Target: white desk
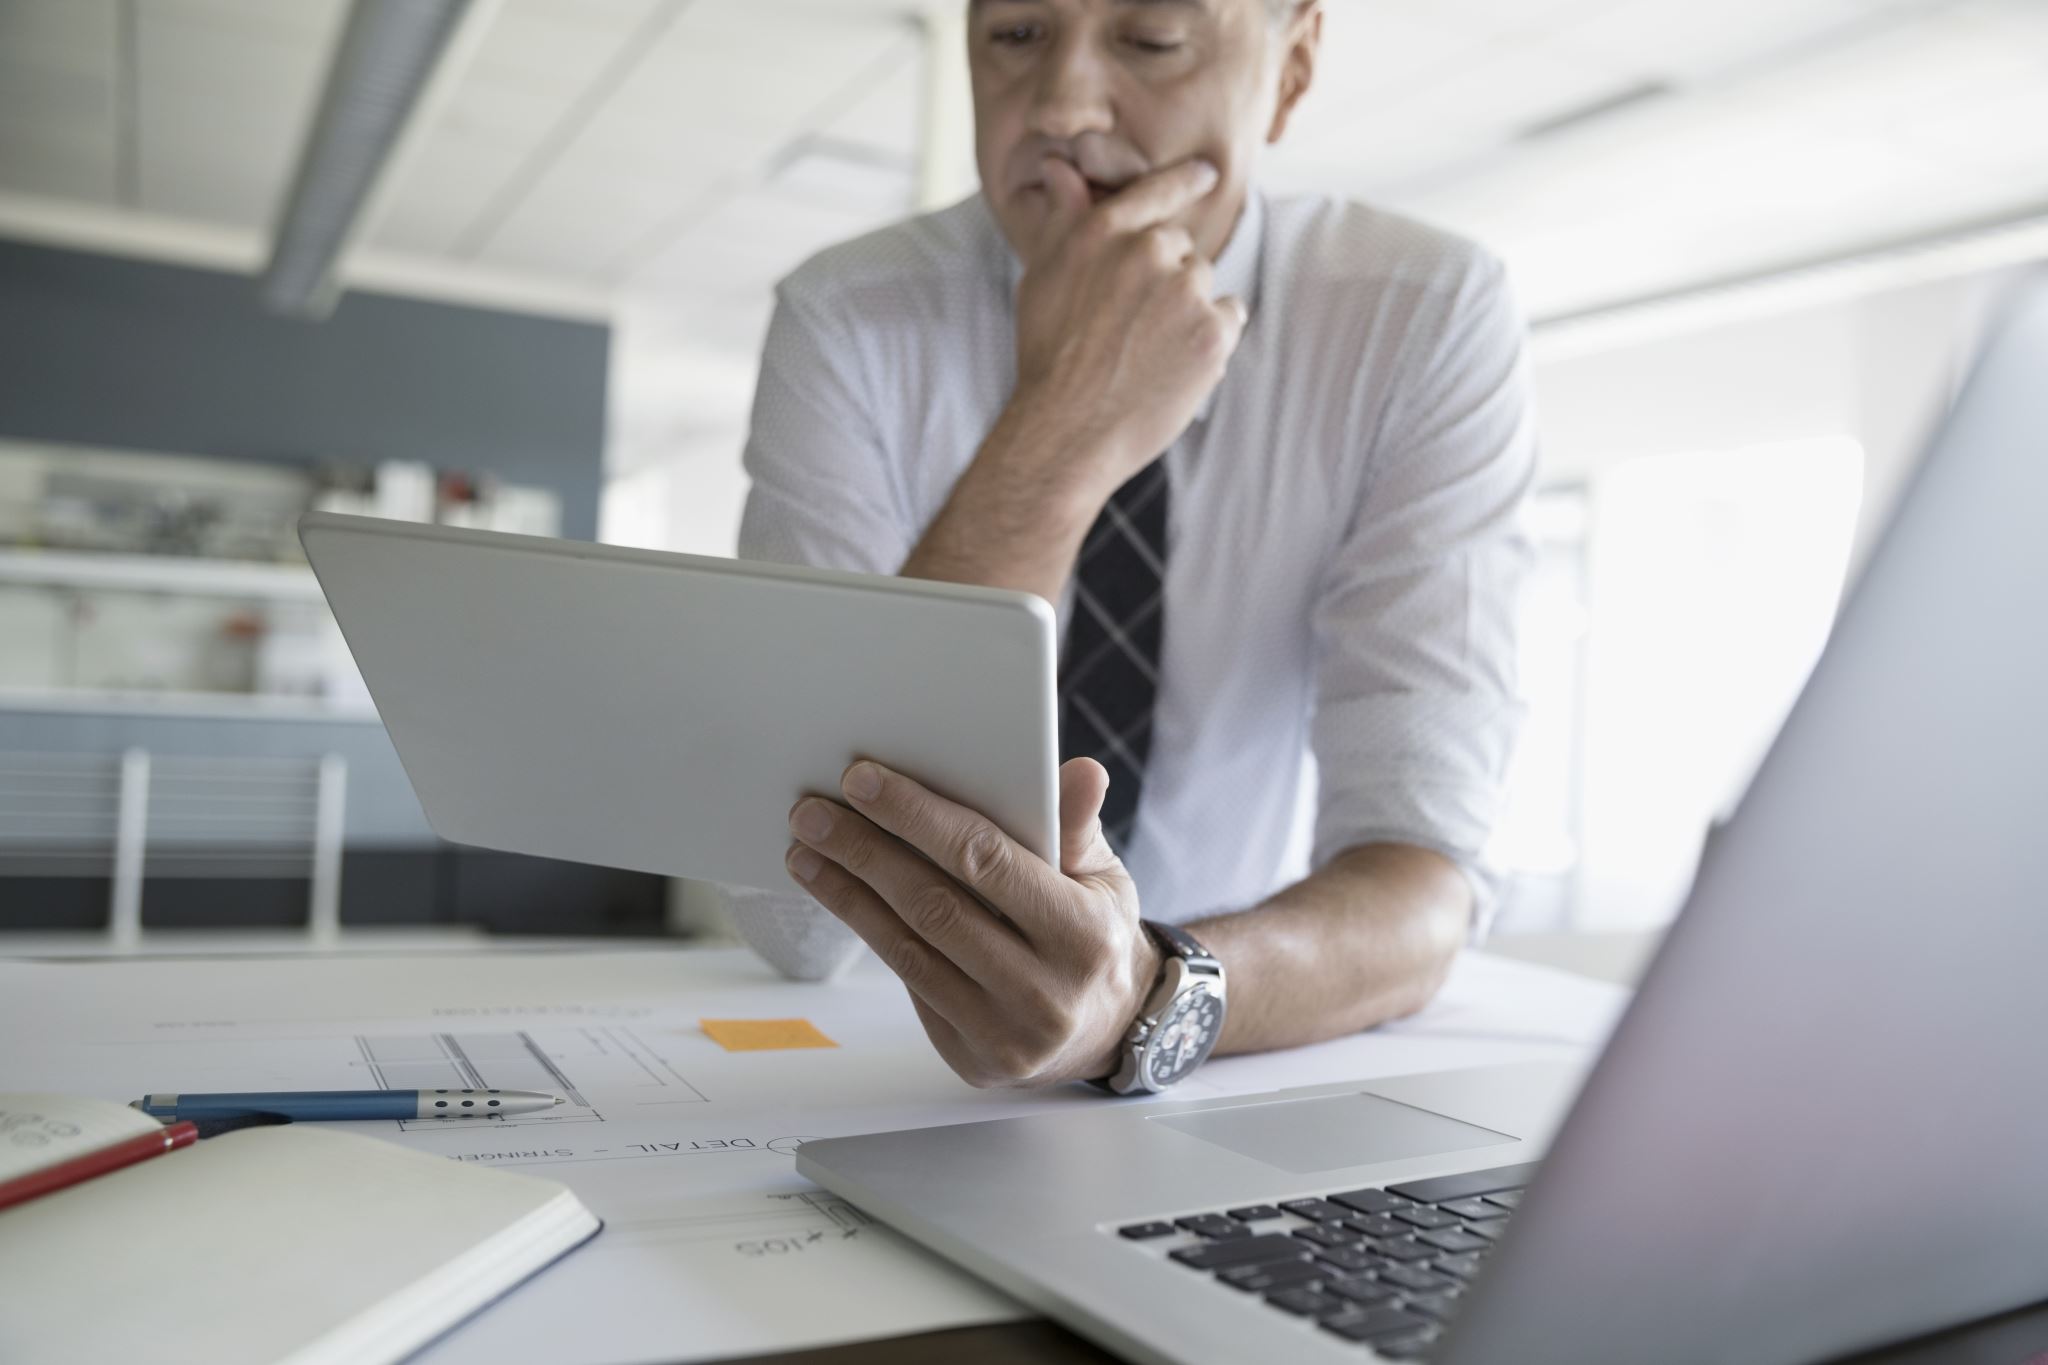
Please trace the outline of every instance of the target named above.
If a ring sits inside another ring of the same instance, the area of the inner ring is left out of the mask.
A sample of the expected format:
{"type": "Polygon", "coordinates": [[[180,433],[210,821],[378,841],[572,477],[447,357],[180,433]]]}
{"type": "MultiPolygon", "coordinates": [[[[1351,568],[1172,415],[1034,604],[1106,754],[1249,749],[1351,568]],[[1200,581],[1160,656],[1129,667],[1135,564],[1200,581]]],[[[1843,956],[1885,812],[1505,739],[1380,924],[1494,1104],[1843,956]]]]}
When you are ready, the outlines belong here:
{"type": "MultiPolygon", "coordinates": [[[[428,1352],[435,1365],[708,1359],[1007,1320],[1024,1310],[794,1177],[787,1152],[802,1139],[1115,1102],[1074,1086],[1041,1093],[977,1092],[958,1082],[931,1051],[900,988],[871,958],[830,986],[781,982],[744,950],[652,947],[631,951],[496,952],[370,957],[0,964],[0,1090],[71,1090],[126,1101],[148,1091],[478,1084],[573,1089],[578,1102],[537,1122],[470,1127],[360,1124],[358,1130],[452,1157],[529,1170],[571,1184],[608,1225],[597,1240],[428,1352]],[[833,1049],[728,1054],[696,1027],[700,1018],[807,1018],[839,1045],[833,1049]]],[[[1421,1016],[1374,1032],[1294,1052],[1214,1061],[1177,1094],[1201,1098],[1429,1069],[1584,1055],[1613,1025],[1624,991],[1537,966],[1467,953],[1436,1003],[1421,1016]]]]}

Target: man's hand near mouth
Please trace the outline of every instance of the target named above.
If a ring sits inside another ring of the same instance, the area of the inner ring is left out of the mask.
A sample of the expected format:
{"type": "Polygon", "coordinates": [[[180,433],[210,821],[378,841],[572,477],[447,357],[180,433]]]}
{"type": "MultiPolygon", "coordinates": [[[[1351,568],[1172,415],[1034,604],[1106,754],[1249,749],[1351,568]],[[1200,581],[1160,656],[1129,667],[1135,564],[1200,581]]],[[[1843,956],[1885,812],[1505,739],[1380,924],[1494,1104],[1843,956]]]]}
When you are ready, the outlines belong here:
{"type": "Polygon", "coordinates": [[[1096,199],[1097,187],[1064,158],[1046,157],[1042,170],[1054,225],[1037,257],[1027,262],[1016,300],[1017,382],[1009,405],[901,572],[908,576],[1017,588],[1055,601],[1090,526],[1114,491],[1159,456],[1185,429],[1220,379],[1244,329],[1246,313],[1237,298],[1212,300],[1213,268],[1175,220],[1216,185],[1215,167],[1191,159],[1147,174],[1096,199]]]}

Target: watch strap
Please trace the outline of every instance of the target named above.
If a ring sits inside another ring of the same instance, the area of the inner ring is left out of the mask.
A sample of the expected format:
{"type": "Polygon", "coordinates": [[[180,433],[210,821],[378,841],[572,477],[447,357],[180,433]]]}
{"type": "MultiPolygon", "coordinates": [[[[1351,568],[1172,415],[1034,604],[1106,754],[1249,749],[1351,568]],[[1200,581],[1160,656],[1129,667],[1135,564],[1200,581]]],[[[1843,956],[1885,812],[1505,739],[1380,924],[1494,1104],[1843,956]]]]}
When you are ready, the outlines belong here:
{"type": "Polygon", "coordinates": [[[1220,964],[1193,936],[1177,926],[1160,922],[1145,920],[1143,924],[1159,943],[1163,950],[1186,961],[1191,966],[1220,971],[1220,964]]]}

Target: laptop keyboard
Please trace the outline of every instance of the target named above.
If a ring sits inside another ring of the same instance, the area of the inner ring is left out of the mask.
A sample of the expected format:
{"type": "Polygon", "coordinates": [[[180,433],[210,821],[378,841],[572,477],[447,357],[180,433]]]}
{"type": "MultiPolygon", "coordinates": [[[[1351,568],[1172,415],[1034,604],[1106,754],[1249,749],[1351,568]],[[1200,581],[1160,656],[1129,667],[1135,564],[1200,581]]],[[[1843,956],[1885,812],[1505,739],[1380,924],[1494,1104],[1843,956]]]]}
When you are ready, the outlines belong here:
{"type": "Polygon", "coordinates": [[[1229,1291],[1258,1298],[1284,1318],[1313,1320],[1322,1330],[1396,1360],[1425,1360],[1503,1231],[1537,1167],[1525,1164],[1261,1205],[1236,1207],[1120,1227],[1117,1234],[1229,1291]]]}

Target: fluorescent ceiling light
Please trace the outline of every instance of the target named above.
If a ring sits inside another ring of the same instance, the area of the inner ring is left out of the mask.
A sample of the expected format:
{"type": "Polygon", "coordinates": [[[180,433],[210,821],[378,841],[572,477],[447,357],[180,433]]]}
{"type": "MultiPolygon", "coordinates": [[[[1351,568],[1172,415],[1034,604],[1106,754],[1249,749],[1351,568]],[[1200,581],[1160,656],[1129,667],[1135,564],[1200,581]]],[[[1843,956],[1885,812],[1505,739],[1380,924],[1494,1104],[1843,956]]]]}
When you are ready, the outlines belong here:
{"type": "Polygon", "coordinates": [[[1532,329],[1541,356],[1554,360],[1616,348],[1756,317],[1819,306],[1925,283],[2048,260],[2048,204],[1998,220],[1961,225],[1899,241],[1877,244],[1818,260],[1797,263],[1537,320],[1532,329]]]}
{"type": "Polygon", "coordinates": [[[281,215],[260,289],[265,304],[278,313],[307,318],[325,317],[340,294],[339,266],[347,245],[363,226],[379,183],[388,183],[394,152],[420,109],[471,6],[471,0],[354,0],[281,215]]]}

